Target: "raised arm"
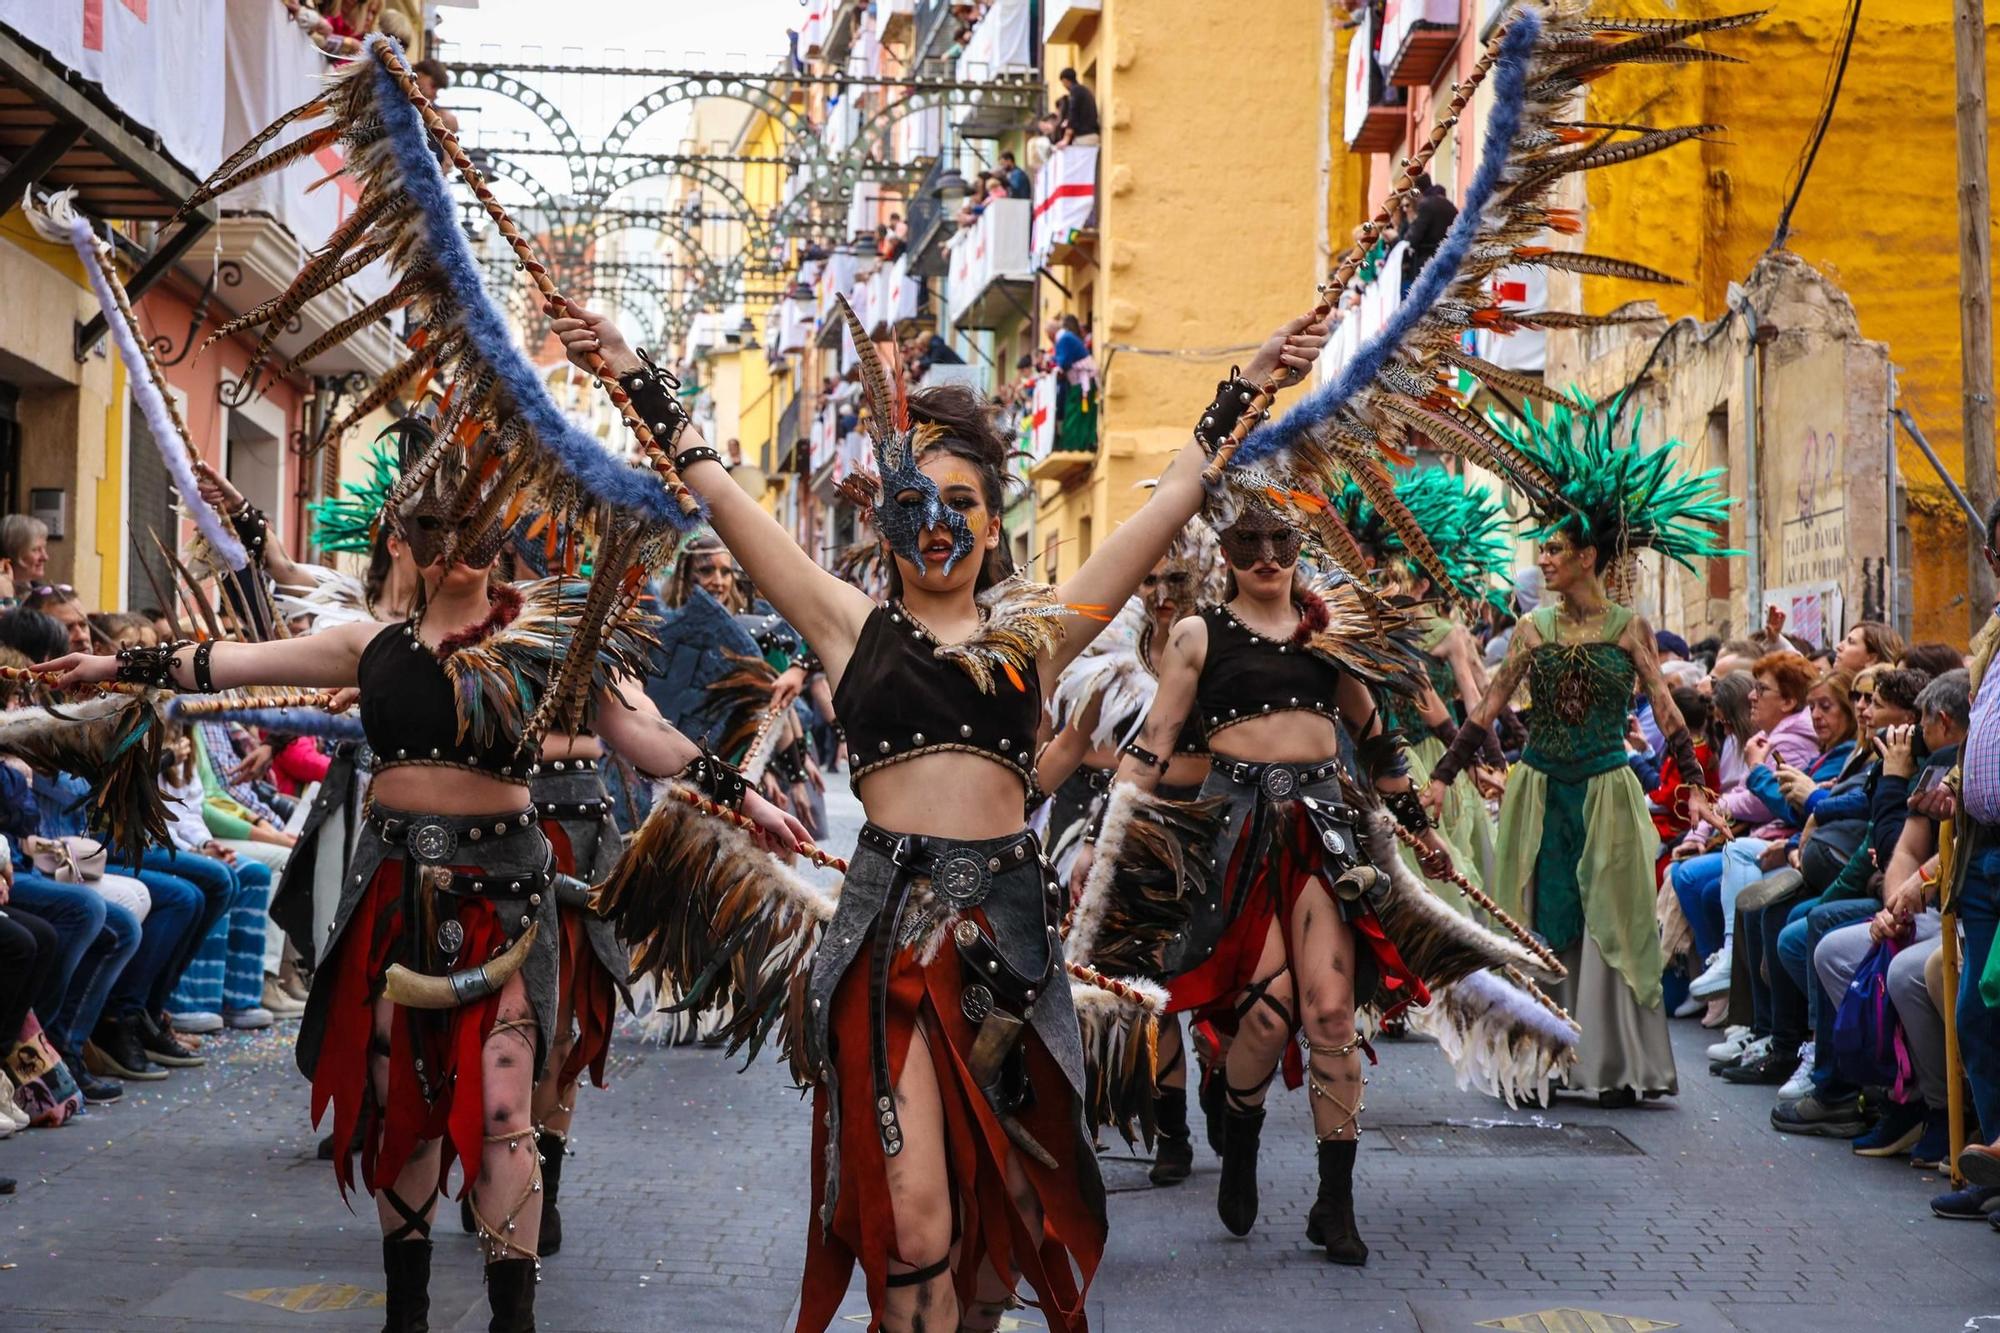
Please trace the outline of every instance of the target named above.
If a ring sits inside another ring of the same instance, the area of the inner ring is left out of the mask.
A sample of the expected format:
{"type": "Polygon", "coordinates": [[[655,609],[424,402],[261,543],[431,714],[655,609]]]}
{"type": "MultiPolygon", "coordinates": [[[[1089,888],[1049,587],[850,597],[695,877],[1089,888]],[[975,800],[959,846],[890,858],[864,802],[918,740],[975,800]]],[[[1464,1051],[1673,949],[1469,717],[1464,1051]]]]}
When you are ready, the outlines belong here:
{"type": "MultiPolygon", "coordinates": [[[[678,776],[704,757],[697,745],[663,718],[637,681],[625,679],[599,692],[594,722],[596,733],[606,746],[651,779],[678,776]]],[[[774,806],[753,789],[746,787],[741,794],[740,812],[754,822],[768,847],[791,853],[810,840],[802,824],[774,806]]]]}
{"type": "Polygon", "coordinates": [[[1170,762],[1187,714],[1194,707],[1196,689],[1205,660],[1207,645],[1207,624],[1197,615],[1181,619],[1173,628],[1159,662],[1159,684],[1137,740],[1128,744],[1117,765],[1116,781],[1133,783],[1146,792],[1154,790],[1170,762]]]}
{"type": "Polygon", "coordinates": [[[370,641],[389,626],[375,623],[353,623],[333,627],[308,637],[259,643],[214,640],[207,654],[207,679],[196,679],[197,645],[185,642],[173,648],[128,650],[122,655],[70,654],[35,667],[36,671],[59,676],[59,686],[112,682],[120,678],[121,664],[127,668],[125,679],[186,691],[235,688],[256,685],[286,685],[313,688],[335,688],[358,685],[358,660],[370,641]]]}
{"type": "MultiPolygon", "coordinates": [[[[202,501],[209,504],[234,523],[246,504],[245,498],[233,484],[205,461],[197,458],[193,462],[202,501]]],[[[261,557],[264,568],[278,585],[288,588],[311,586],[311,580],[300,573],[296,564],[277,541],[266,541],[263,545],[261,557]]]]}
{"type": "MultiPolygon", "coordinates": [[[[707,459],[678,464],[683,481],[707,503],[712,527],[766,598],[812,644],[833,680],[838,681],[873,603],[865,594],[819,566],[778,522],[737,486],[722,463],[707,459]]],[[[585,367],[590,352],[600,351],[614,374],[622,375],[645,368],[613,321],[600,314],[573,306],[565,310],[551,307],[552,331],[562,340],[572,360],[585,367]]],[[[696,428],[689,424],[680,438],[676,453],[682,457],[706,444],[696,428]]],[[[633,400],[644,413],[643,390],[633,400]]]]}
{"type": "MultiPolygon", "coordinates": [[[[1208,460],[1200,444],[1192,438],[1173,460],[1144,505],[1133,516],[1117,526],[1059,589],[1060,600],[1071,605],[1116,609],[1128,599],[1201,506],[1205,495],[1200,475],[1208,460]]],[[[1272,334],[1242,374],[1255,384],[1279,372],[1280,383],[1301,378],[1316,360],[1325,341],[1325,325],[1301,315],[1272,334]]],[[[1091,619],[1079,633],[1076,624],[1051,653],[1052,666],[1058,671],[1085,648],[1105,622],[1091,619]]]]}

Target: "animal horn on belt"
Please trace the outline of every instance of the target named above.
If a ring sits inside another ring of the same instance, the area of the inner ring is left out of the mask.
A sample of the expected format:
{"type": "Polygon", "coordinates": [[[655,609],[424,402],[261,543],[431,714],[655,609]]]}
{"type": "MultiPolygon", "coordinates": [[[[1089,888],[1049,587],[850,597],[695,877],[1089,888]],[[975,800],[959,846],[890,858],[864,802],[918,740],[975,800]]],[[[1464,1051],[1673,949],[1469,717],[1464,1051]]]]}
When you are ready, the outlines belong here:
{"type": "Polygon", "coordinates": [[[391,964],[386,973],[383,995],[392,1003],[414,1009],[439,1010],[458,1007],[496,994],[522,968],[530,953],[541,926],[539,921],[530,924],[518,939],[500,955],[480,966],[440,976],[418,973],[400,964],[391,964]]]}

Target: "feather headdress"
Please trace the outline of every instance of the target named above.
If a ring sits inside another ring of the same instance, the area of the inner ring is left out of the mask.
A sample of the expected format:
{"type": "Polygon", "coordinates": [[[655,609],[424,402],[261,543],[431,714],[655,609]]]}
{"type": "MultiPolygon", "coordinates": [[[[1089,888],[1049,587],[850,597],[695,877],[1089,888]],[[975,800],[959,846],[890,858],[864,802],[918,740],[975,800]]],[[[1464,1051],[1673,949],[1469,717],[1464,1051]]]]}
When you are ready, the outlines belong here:
{"type": "MultiPolygon", "coordinates": [[[[1387,226],[1391,207],[1414,197],[1417,177],[1470,101],[1474,87],[1491,77],[1493,95],[1477,166],[1454,224],[1386,321],[1328,380],[1277,421],[1250,429],[1277,386],[1264,385],[1232,437],[1221,445],[1207,475],[1213,487],[1310,517],[1351,477],[1386,514],[1401,507],[1386,479],[1386,463],[1410,464],[1417,443],[1466,458],[1500,475],[1538,503],[1553,503],[1558,484],[1534,458],[1468,408],[1452,385],[1461,369],[1489,384],[1531,394],[1539,387],[1462,350],[1467,332],[1590,327],[1624,322],[1634,316],[1524,310],[1503,305],[1489,280],[1503,267],[1528,265],[1670,283],[1669,276],[1611,258],[1564,251],[1548,244],[1549,235],[1580,231],[1577,214],[1553,202],[1565,177],[1642,158],[1721,129],[1710,124],[1659,128],[1601,124],[1575,119],[1578,90],[1623,64],[1689,64],[1731,59],[1689,41],[1754,22],[1756,13],[1697,19],[1639,20],[1594,17],[1576,0],[1517,5],[1467,79],[1457,85],[1426,145],[1403,164],[1382,213],[1360,228],[1315,311],[1323,317],[1387,226]]],[[[1440,584],[1446,573],[1421,537],[1409,548],[1440,584]]],[[[1354,555],[1331,534],[1330,550],[1344,564],[1354,555]]],[[[1405,514],[1396,514],[1398,532],[1418,532],[1405,514]]]]}
{"type": "Polygon", "coordinates": [[[1538,538],[1561,532],[1597,550],[1607,563],[1640,548],[1651,548],[1692,570],[1695,560],[1742,553],[1724,548],[1716,533],[1725,529],[1733,500],[1717,488],[1723,468],[1688,475],[1675,466],[1680,442],[1674,439],[1649,452],[1640,445],[1640,412],[1634,411],[1624,429],[1590,398],[1573,389],[1570,401],[1520,425],[1494,418],[1494,428],[1551,480],[1551,495],[1531,500],[1538,538]]]}
{"type": "MultiPolygon", "coordinates": [[[[318,95],[242,145],[187,202],[183,211],[327,147],[345,149],[344,173],[360,187],[356,205],[282,294],[232,322],[229,331],[264,330],[247,375],[261,371],[291,316],[366,264],[381,260],[395,276],[391,291],[297,352],[286,369],[297,369],[395,310],[407,311],[411,350],[331,433],[414,385],[438,385],[441,410],[429,448],[406,465],[388,501],[391,509],[429,490],[446,489],[443,556],[497,544],[494,533],[515,531],[541,546],[542,564],[558,575],[592,568],[591,586],[550,698],[561,712],[573,712],[603,627],[630,600],[646,570],[662,561],[674,539],[700,522],[700,506],[671,467],[671,440],[657,440],[599,355],[591,370],[623,415],[645,459],[630,464],[571,421],[550,393],[485,286],[439,158],[471,190],[545,302],[564,303],[544,264],[420,90],[397,42],[381,34],[366,39],[364,56],[338,68],[318,95]],[[269,147],[293,123],[307,127],[279,147],[269,147]]],[[[531,732],[568,718],[538,711],[531,732]]]]}
{"type": "Polygon", "coordinates": [[[1449,579],[1440,590],[1470,601],[1483,601],[1505,611],[1507,590],[1494,580],[1503,577],[1510,563],[1509,522],[1503,506],[1485,489],[1436,467],[1420,467],[1390,474],[1397,508],[1379,508],[1366,489],[1352,480],[1333,497],[1335,516],[1364,551],[1379,560],[1409,557],[1423,569],[1418,549],[1427,549],[1449,579]]]}
{"type": "Polygon", "coordinates": [[[921,565],[918,537],[925,528],[944,528],[952,534],[953,549],[944,563],[945,573],[973,552],[977,544],[966,518],[944,505],[937,486],[917,466],[924,449],[943,433],[934,423],[911,424],[907,389],[900,364],[886,366],[866,327],[843,296],[835,296],[839,311],[856,350],[876,465],[875,476],[857,472],[843,483],[844,492],[856,503],[871,506],[874,525],[892,550],[921,565]]]}
{"type": "Polygon", "coordinates": [[[338,495],[310,503],[307,508],[314,524],[314,543],[323,552],[368,555],[372,549],[376,525],[401,476],[401,460],[398,448],[385,434],[371,445],[365,457],[367,472],[361,480],[344,482],[338,495]]]}

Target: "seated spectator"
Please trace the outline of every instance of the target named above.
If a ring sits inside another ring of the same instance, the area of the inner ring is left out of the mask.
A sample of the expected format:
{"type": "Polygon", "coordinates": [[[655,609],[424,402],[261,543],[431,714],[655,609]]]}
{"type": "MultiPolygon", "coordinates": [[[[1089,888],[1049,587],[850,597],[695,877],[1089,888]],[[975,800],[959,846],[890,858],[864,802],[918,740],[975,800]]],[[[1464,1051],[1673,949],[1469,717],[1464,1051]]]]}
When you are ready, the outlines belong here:
{"type": "Polygon", "coordinates": [[[1850,855],[1866,830],[1862,809],[1857,805],[1843,822],[1820,825],[1806,810],[1813,796],[1840,790],[1844,782],[1854,800],[1861,801],[1865,770],[1849,771],[1859,723],[1846,676],[1836,671],[1816,681],[1808,695],[1808,710],[1821,752],[1809,767],[1753,765],[1745,783],[1776,816],[1758,838],[1736,838],[1725,850],[1723,896],[1733,916],[1728,934],[1740,946],[1731,958],[1733,1010],[1750,1020],[1751,1039],[1741,1056],[1716,1070],[1728,1082],[1779,1084],[1802,1072],[1799,1055],[1806,1038],[1802,1023],[1777,1032],[1773,1024],[1772,991],[1763,973],[1768,947],[1775,947],[1775,931],[1767,932],[1769,905],[1793,900],[1804,891],[1804,876],[1791,864],[1804,830],[1818,824],[1816,841],[1835,841],[1850,855]],[[1736,910],[1748,894],[1750,910],[1736,910]],[[1794,781],[1781,785],[1780,774],[1794,781]]]}
{"type": "MultiPolygon", "coordinates": [[[[1694,939],[1694,974],[1701,975],[1720,955],[1723,943],[1719,911],[1721,848],[1728,838],[1705,823],[1689,795],[1689,831],[1668,852],[1667,882],[1674,890],[1694,939]],[[1704,901],[1713,895],[1714,906],[1704,901]]],[[[1761,730],[1752,706],[1754,679],[1746,672],[1736,672],[1716,683],[1711,696],[1711,728],[1716,744],[1717,793],[1724,802],[1742,800],[1748,767],[1744,760],[1744,749],[1761,730]]],[[[1721,1005],[1712,1006],[1719,1022],[1721,1005]]]]}
{"type": "MultiPolygon", "coordinates": [[[[1941,922],[1936,912],[1938,821],[1913,811],[1908,814],[1882,877],[1881,899],[1862,904],[1875,910],[1827,933],[1812,954],[1813,967],[1823,990],[1820,1001],[1823,1010],[1836,1008],[1863,960],[1880,940],[1899,939],[1920,947],[1938,937],[1941,922]]],[[[1856,1152],[1880,1156],[1899,1155],[1920,1143],[1931,1120],[1928,1091],[1909,1103],[1893,1103],[1874,1133],[1866,1134],[1855,1099],[1860,1090],[1847,1088],[1831,1075],[1816,1084],[1814,1097],[1824,1112],[1819,1133],[1856,1139],[1856,1152]],[[1853,1127],[1853,1133],[1835,1133],[1832,1126],[1853,1127]]],[[[1917,698],[1923,744],[1930,752],[1909,791],[1941,781],[1957,763],[1970,718],[1969,677],[1957,668],[1931,681],[1917,698]]],[[[1924,1039],[1906,1044],[1913,1058],[1934,1062],[1930,1083],[1938,1098],[1939,1125],[1942,1130],[1944,1075],[1941,1026],[1934,1046],[1924,1039]]],[[[1885,774],[1915,772],[1914,736],[1899,728],[1885,744],[1885,774]]],[[[1923,985],[1923,960],[1913,960],[1914,976],[1902,977],[1903,990],[1923,985]]],[[[1941,1143],[1932,1148],[1934,1162],[1946,1151],[1941,1143]]]]}
{"type": "Polygon", "coordinates": [[[1718,788],[1717,749],[1711,730],[1710,701],[1692,688],[1681,687],[1672,690],[1672,697],[1695,741],[1695,754],[1703,770],[1697,775],[1682,775],[1670,754],[1661,763],[1659,781],[1649,794],[1649,809],[1664,847],[1688,832],[1684,787],[1701,786],[1713,790],[1718,788]]]}
{"type": "MultiPolygon", "coordinates": [[[[265,967],[272,871],[259,861],[240,857],[211,837],[203,815],[203,789],[195,768],[194,743],[186,731],[176,726],[169,735],[160,783],[172,822],[169,828],[172,848],[147,850],[148,864],[162,864],[180,873],[220,884],[226,907],[209,925],[168,1001],[174,1028],[191,1034],[228,1027],[243,1029],[268,1027],[277,1012],[263,1002],[274,997],[287,1017],[301,1011],[287,995],[268,995],[265,967]]],[[[276,975],[267,978],[269,990],[276,991],[276,975]]]]}
{"type": "MultiPolygon", "coordinates": [[[[153,1081],[168,1077],[159,1056],[169,1065],[201,1062],[193,1052],[180,1044],[163,1020],[167,995],[205,932],[203,917],[210,908],[210,894],[181,874],[151,868],[144,860],[160,849],[143,849],[141,865],[129,876],[141,886],[149,906],[134,914],[140,925],[139,948],[111,982],[82,1052],[86,1064],[95,1074],[114,1079],[153,1081]]],[[[38,774],[31,783],[40,812],[38,832],[45,839],[91,839],[84,823],[91,790],[83,780],[67,773],[48,778],[38,774]]],[[[122,888],[124,877],[111,871],[88,881],[109,899],[122,888]]]]}
{"type": "Polygon", "coordinates": [[[44,614],[62,626],[66,632],[67,652],[93,652],[92,627],[81,600],[69,584],[36,585],[22,601],[23,609],[44,614]]]}
{"type": "Polygon", "coordinates": [[[16,595],[22,595],[45,581],[49,556],[47,544],[48,528],[41,520],[26,515],[10,514],[0,519],[0,568],[16,589],[16,595]]]}
{"type": "Polygon", "coordinates": [[[1723,794],[1712,806],[1700,793],[1690,797],[1690,811],[1703,817],[1683,845],[1692,842],[1711,849],[1684,859],[1670,872],[1691,926],[1698,910],[1711,930],[1721,930],[1721,944],[1702,974],[1690,984],[1690,996],[1709,1000],[1727,994],[1731,979],[1735,897],[1756,876],[1757,860],[1773,840],[1790,834],[1785,809],[1772,810],[1751,780],[1754,771],[1775,761],[1811,770],[1821,757],[1807,700],[1815,678],[1806,659],[1789,651],[1762,656],[1755,664],[1748,708],[1757,731],[1744,745],[1745,783],[1723,794]]]}

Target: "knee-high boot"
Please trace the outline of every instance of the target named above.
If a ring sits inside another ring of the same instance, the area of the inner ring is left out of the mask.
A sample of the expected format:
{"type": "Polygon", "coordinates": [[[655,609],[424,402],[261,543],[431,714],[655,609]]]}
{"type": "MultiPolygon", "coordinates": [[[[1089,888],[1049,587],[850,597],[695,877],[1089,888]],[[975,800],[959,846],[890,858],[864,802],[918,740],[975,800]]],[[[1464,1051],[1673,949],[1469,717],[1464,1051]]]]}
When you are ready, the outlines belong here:
{"type": "Polygon", "coordinates": [[[1266,1113],[1262,1105],[1243,1110],[1233,1105],[1226,1107],[1223,1119],[1222,1165],[1217,1198],[1218,1215],[1227,1229],[1237,1236],[1248,1234],[1254,1225],[1258,1211],[1257,1157],[1266,1113]]]}
{"type": "Polygon", "coordinates": [[[383,1261],[387,1287],[384,1333],[428,1333],[429,1283],[433,1244],[429,1240],[383,1241],[383,1261]]]}
{"type": "Polygon", "coordinates": [[[491,1315],[488,1333],[535,1333],[534,1308],[538,1265],[536,1260],[516,1258],[489,1262],[485,1269],[491,1315]]]}
{"type": "Polygon", "coordinates": [[[1321,1140],[1318,1144],[1318,1193],[1308,1217],[1307,1238],[1313,1244],[1323,1246],[1331,1262],[1352,1266],[1365,1265],[1369,1250],[1358,1234],[1353,1207],[1353,1175],[1358,1145],[1358,1140],[1321,1140]]]}
{"type": "Polygon", "coordinates": [[[558,1208],[558,1197],[567,1143],[566,1135],[553,1130],[543,1129],[537,1133],[537,1147],[541,1158],[542,1216],[538,1248],[539,1255],[546,1257],[558,1253],[562,1242],[561,1217],[558,1208]]]}

